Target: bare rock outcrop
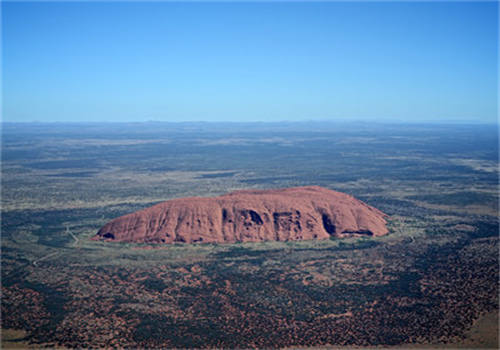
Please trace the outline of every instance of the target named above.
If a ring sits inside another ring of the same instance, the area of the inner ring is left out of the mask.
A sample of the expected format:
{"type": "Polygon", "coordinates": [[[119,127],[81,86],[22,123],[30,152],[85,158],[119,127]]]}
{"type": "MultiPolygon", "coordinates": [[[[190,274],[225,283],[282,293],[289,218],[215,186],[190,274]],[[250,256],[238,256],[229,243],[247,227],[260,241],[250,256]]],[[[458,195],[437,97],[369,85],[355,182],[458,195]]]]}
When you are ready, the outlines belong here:
{"type": "Polygon", "coordinates": [[[332,236],[339,237],[358,235],[379,236],[387,233],[385,214],[378,210],[349,195],[316,186],[301,187],[271,190],[241,190],[217,197],[207,198],[198,197],[174,199],[153,206],[115,219],[103,226],[93,239],[111,241],[151,243],[197,243],[224,243],[258,241],[275,241],[325,239],[332,236]]]}

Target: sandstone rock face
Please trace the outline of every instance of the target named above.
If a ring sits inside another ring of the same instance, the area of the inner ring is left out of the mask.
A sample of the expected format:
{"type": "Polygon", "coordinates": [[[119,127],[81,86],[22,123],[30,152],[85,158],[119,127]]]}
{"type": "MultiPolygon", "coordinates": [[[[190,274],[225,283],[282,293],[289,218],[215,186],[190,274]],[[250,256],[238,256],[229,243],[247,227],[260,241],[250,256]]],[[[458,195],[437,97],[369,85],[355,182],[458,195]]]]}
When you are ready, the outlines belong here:
{"type": "Polygon", "coordinates": [[[142,210],[115,219],[103,226],[93,239],[111,241],[151,243],[224,243],[256,241],[275,241],[325,239],[332,236],[341,237],[356,235],[380,236],[388,232],[384,213],[346,194],[315,186],[270,190],[244,190],[217,197],[209,198],[194,197],[170,200],[142,210]]]}

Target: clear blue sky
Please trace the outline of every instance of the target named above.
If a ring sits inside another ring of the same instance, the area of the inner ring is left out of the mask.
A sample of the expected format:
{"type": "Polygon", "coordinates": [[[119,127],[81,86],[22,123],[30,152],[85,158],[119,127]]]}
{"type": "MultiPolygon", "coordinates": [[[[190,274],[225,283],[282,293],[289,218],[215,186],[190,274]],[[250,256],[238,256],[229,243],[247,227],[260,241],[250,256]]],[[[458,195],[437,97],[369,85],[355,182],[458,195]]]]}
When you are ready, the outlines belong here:
{"type": "Polygon", "coordinates": [[[322,2],[310,3],[286,2],[220,3],[52,2],[32,3],[2,2],[3,70],[3,121],[264,121],[324,119],[422,121],[460,121],[497,122],[497,86],[498,4],[494,2],[475,3],[459,2],[394,2],[368,3],[322,2]]]}

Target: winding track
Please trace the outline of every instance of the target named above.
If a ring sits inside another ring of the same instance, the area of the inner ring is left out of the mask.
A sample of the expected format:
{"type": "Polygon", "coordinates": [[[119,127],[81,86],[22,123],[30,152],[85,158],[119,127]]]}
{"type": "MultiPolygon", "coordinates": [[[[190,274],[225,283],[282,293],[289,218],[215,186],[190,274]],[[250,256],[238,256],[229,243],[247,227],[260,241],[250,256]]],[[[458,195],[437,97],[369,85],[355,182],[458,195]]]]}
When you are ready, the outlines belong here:
{"type": "MultiPolygon", "coordinates": [[[[45,260],[60,253],[61,252],[56,251],[43,256],[41,258],[37,259],[32,262],[33,266],[37,266],[37,264],[41,261],[45,260]]],[[[72,233],[69,229],[69,227],[70,226],[66,225],[66,229],[65,233],[66,233],[71,236],[74,240],[72,247],[76,247],[77,246],[79,242],[79,238],[72,233]]]]}
{"type": "Polygon", "coordinates": [[[59,252],[54,252],[50,253],[34,261],[33,262],[33,266],[37,266],[37,263],[41,261],[45,260],[52,256],[59,254],[59,252]]]}
{"type": "Polygon", "coordinates": [[[74,240],[73,247],[76,247],[79,242],[79,240],[70,230],[69,232],[69,227],[70,226],[66,225],[66,233],[70,235],[74,240]]]}

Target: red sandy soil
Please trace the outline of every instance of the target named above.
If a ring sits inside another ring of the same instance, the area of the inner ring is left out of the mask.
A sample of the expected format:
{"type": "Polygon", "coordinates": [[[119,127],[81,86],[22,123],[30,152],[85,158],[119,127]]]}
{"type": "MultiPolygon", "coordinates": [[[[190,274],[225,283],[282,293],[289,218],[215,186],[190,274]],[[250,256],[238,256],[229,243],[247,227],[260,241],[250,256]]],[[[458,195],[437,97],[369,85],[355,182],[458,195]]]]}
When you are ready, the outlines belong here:
{"type": "Polygon", "coordinates": [[[271,190],[243,190],[212,198],[193,197],[170,200],[145,209],[115,219],[103,226],[93,239],[97,240],[144,243],[219,243],[324,239],[331,237],[345,237],[355,235],[379,236],[387,233],[385,214],[349,195],[316,186],[271,190]]]}

